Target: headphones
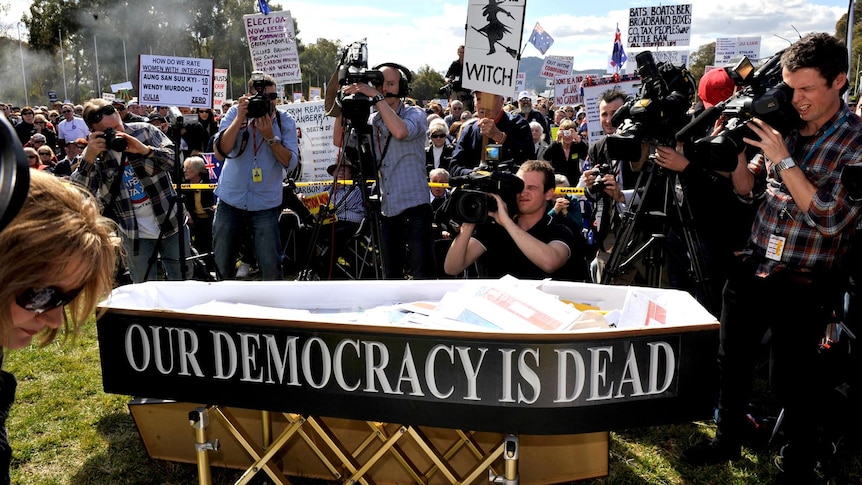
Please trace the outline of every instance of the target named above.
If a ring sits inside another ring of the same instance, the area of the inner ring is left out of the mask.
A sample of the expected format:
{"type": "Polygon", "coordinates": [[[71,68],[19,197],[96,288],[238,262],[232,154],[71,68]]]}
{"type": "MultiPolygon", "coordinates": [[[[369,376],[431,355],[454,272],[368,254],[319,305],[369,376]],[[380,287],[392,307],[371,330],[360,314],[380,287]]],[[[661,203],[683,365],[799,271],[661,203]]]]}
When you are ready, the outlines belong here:
{"type": "Polygon", "coordinates": [[[378,70],[384,67],[390,67],[396,69],[400,73],[399,89],[396,97],[402,98],[407,96],[410,90],[409,83],[412,82],[412,73],[405,67],[396,63],[386,62],[373,67],[374,70],[378,70]]]}

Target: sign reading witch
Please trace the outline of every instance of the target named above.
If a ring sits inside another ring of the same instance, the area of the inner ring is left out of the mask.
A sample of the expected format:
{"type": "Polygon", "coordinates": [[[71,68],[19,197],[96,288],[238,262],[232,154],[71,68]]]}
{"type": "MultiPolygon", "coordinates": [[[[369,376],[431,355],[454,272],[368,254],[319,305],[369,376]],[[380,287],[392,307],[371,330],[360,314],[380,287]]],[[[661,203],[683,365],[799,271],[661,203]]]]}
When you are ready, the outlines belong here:
{"type": "Polygon", "coordinates": [[[465,39],[465,51],[462,76],[462,86],[467,89],[507,96],[511,96],[514,91],[517,78],[521,38],[523,30],[523,16],[527,0],[470,0],[468,7],[467,28],[465,39]]]}
{"type": "Polygon", "coordinates": [[[105,392],[144,397],[336,417],[487,431],[536,434],[566,434],[687,420],[707,416],[712,397],[702,370],[713,362],[715,332],[685,332],[634,336],[639,332],[596,333],[537,336],[526,339],[494,334],[481,338],[459,338],[449,331],[443,339],[430,330],[420,334],[414,329],[301,322],[281,322],[162,313],[160,318],[141,312],[110,311],[97,322],[105,392]]]}

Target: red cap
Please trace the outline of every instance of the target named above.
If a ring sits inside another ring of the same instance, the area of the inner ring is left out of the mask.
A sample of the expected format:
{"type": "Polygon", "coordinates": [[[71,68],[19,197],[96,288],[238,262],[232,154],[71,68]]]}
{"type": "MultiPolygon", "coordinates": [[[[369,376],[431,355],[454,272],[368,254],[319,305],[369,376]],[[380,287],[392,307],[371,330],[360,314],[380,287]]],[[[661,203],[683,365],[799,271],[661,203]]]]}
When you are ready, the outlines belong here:
{"type": "Polygon", "coordinates": [[[698,94],[705,108],[710,108],[732,96],[735,90],[735,84],[723,68],[716,68],[707,72],[701,77],[698,89],[698,94]]]}

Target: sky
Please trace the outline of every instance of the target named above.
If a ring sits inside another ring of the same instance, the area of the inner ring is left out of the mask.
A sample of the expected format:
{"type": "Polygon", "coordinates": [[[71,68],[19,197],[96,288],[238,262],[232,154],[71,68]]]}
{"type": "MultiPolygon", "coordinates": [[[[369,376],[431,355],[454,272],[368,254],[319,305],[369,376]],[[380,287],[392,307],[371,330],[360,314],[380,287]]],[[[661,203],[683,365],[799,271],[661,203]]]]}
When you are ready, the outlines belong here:
{"type": "MultiPolygon", "coordinates": [[[[573,70],[605,69],[612,50],[615,31],[619,24],[624,45],[628,50],[629,7],[692,4],[691,37],[690,46],[675,49],[692,51],[720,37],[761,36],[761,57],[765,58],[788,45],[801,34],[816,31],[834,32],[837,20],[847,11],[848,2],[844,0],[695,0],[672,3],[662,2],[615,0],[596,1],[526,0],[521,57],[544,57],[527,41],[537,21],[553,37],[554,43],[545,55],[574,56],[573,70]]],[[[342,41],[344,45],[367,38],[370,65],[385,62],[397,62],[415,71],[426,64],[443,73],[455,58],[457,46],[463,43],[469,1],[425,0],[377,0],[372,3],[352,0],[270,1],[282,5],[298,21],[298,38],[304,43],[314,43],[319,38],[342,41]]],[[[33,1],[29,0],[0,0],[0,4],[10,4],[12,8],[9,19],[19,19],[33,1]]],[[[18,30],[13,26],[9,31],[14,35],[18,30]]]]}

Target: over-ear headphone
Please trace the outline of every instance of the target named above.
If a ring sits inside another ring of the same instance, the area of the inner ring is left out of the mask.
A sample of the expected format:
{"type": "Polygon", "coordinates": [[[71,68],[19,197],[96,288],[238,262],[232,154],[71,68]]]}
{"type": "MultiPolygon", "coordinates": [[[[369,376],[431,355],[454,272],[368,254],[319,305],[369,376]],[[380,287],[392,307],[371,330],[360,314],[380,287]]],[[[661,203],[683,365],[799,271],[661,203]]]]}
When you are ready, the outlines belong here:
{"type": "Polygon", "coordinates": [[[409,84],[412,82],[412,74],[408,68],[396,63],[386,62],[373,67],[374,70],[378,70],[384,67],[390,67],[398,70],[400,74],[399,89],[397,96],[401,98],[406,97],[410,90],[409,84]]]}

